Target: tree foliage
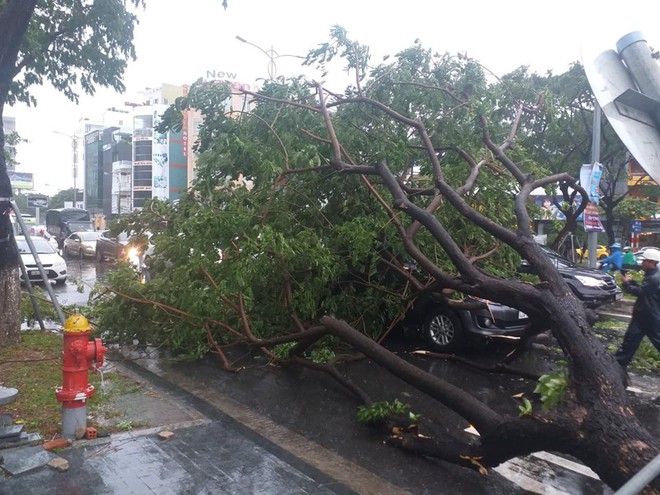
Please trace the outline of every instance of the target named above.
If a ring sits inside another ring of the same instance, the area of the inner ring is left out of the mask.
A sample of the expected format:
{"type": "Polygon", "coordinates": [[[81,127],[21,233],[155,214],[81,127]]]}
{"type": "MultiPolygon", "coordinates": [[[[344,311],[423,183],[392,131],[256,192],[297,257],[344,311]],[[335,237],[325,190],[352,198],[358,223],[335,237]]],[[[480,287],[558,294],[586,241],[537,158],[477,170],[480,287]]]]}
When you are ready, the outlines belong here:
{"type": "Polygon", "coordinates": [[[112,337],[167,345],[196,356],[211,350],[226,370],[238,370],[227,354],[235,346],[248,346],[284,366],[300,365],[329,374],[348,388],[363,405],[391,403],[387,397],[374,400],[336,368],[351,348],[460,414],[481,433],[478,443],[467,444],[454,434],[430,435],[410,418],[383,418],[388,444],[485,472],[507,459],[542,449],[570,453],[589,465],[610,485],[619,486],[658,453],[658,444],[630,413],[620,368],[591,331],[584,308],[532,237],[530,194],[535,188],[561,186],[587,195],[568,172],[542,173],[543,165],[532,151],[537,125],[545,129],[542,90],[517,95],[489,82],[480,65],[469,58],[437,54],[416,44],[367,72],[368,51],[336,28],[330,42],[309,53],[308,63],[322,65],[339,56],[356,78],[341,94],[300,78],[271,80],[259,92],[239,91],[254,108],[225,114],[226,85],[197,81],[166,115],[161,131],[179,126],[183,109],[196,108],[206,117],[199,136],[196,186],[175,205],[154,201],[112,228],[153,232],[152,280],[142,285],[128,268],[110,275],[110,288],[100,288],[94,296],[96,322],[112,337]],[[461,306],[460,293],[486,298],[517,307],[551,331],[566,356],[565,379],[552,379],[539,389],[546,411],[536,397],[527,398],[523,412],[512,403],[509,411],[496,411],[470,393],[423,371],[376,343],[415,297],[432,291],[447,305],[461,306]],[[521,281],[513,270],[523,256],[539,276],[536,282],[521,281]],[[528,142],[515,140],[518,133],[527,134],[528,142]]]}

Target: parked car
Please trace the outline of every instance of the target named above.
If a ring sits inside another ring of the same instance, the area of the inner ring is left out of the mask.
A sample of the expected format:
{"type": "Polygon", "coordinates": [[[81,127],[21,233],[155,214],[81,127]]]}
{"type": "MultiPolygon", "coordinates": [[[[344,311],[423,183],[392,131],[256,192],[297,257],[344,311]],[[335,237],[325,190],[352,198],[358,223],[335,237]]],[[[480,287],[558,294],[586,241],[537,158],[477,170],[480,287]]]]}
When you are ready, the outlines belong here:
{"type": "Polygon", "coordinates": [[[108,259],[113,260],[122,259],[129,240],[128,234],[126,232],[122,232],[117,236],[113,236],[109,230],[105,230],[99,233],[96,243],[96,248],[95,253],[97,261],[102,262],[108,259]]]}
{"type": "MultiPolygon", "coordinates": [[[[603,245],[597,245],[596,256],[597,260],[603,259],[609,257],[609,250],[607,246],[603,245]]],[[[588,259],[589,255],[588,249],[584,248],[584,255],[582,248],[577,248],[576,251],[577,257],[580,259],[588,259]]]]}
{"type": "Polygon", "coordinates": [[[99,262],[103,262],[105,259],[118,260],[123,259],[129,262],[139,274],[149,277],[147,267],[150,256],[153,254],[153,245],[150,241],[151,233],[147,232],[144,236],[130,236],[125,232],[120,233],[117,237],[113,237],[109,230],[100,233],[96,243],[96,257],[99,262]]]}
{"type": "Polygon", "coordinates": [[[418,298],[407,312],[402,324],[404,331],[408,332],[412,331],[424,338],[433,350],[439,352],[454,352],[462,349],[472,341],[479,339],[506,338],[519,338],[530,328],[531,322],[528,316],[517,309],[487,300],[473,297],[467,297],[461,301],[471,307],[460,308],[448,306],[437,293],[429,296],[418,298]]]}
{"type": "MultiPolygon", "coordinates": [[[[67,266],[65,261],[50,244],[47,240],[39,237],[35,237],[31,239],[43,268],[49,281],[55,281],[56,284],[64,284],[67,278],[67,266]]],[[[16,241],[20,255],[27,272],[28,280],[36,282],[42,281],[42,277],[37,265],[36,261],[24,236],[17,236],[16,241]]],[[[20,276],[21,282],[25,282],[25,279],[21,271],[20,276]]]]}
{"type": "Polygon", "coordinates": [[[96,254],[96,245],[100,232],[96,231],[82,231],[80,232],[74,232],[64,240],[63,251],[63,257],[94,257],[96,254]]]}
{"type": "MultiPolygon", "coordinates": [[[[574,293],[584,304],[588,308],[595,308],[602,305],[622,298],[622,291],[617,285],[613,276],[598,269],[579,266],[559,254],[546,246],[541,246],[574,293]]],[[[524,259],[518,270],[521,272],[530,273],[531,271],[529,264],[524,259]]]]}
{"type": "Polygon", "coordinates": [[[55,250],[59,249],[58,243],[56,238],[47,232],[44,232],[42,236],[55,250]]]}

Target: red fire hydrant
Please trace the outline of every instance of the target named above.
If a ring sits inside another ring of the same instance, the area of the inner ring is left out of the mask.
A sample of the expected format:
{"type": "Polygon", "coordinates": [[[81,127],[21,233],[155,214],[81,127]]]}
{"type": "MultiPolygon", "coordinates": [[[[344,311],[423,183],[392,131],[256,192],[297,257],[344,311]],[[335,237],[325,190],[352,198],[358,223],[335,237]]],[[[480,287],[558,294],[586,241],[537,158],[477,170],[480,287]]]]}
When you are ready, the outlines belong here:
{"type": "Polygon", "coordinates": [[[88,383],[88,370],[102,367],[104,360],[104,355],[107,349],[102,345],[101,339],[87,340],[93,329],[88,320],[80,314],[75,314],[67,319],[64,326],[63,361],[62,369],[63,373],[63,385],[56,388],[56,399],[62,403],[62,437],[67,438],[75,438],[77,428],[86,428],[86,402],[94,393],[94,386],[88,383]]]}

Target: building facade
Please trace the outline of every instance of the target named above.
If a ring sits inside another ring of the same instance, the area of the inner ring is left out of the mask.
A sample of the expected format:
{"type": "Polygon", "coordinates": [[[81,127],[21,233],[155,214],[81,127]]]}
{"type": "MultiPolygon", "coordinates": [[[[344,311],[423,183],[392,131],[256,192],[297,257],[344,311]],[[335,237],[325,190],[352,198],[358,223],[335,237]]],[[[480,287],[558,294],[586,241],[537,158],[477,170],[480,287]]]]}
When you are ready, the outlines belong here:
{"type": "Polygon", "coordinates": [[[131,190],[132,134],[130,128],[109,127],[89,132],[84,136],[85,192],[86,208],[94,218],[102,217],[106,219],[119,214],[132,211],[131,190]]]}

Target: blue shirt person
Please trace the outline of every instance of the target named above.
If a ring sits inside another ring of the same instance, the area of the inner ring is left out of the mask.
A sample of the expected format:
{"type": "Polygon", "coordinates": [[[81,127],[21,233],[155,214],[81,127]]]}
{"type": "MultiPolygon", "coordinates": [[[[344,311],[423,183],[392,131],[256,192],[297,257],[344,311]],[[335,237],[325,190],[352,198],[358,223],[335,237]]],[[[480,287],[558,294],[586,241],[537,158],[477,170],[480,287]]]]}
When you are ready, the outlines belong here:
{"type": "Polygon", "coordinates": [[[621,248],[621,244],[615,241],[610,247],[610,256],[601,260],[600,262],[602,267],[604,271],[622,270],[623,266],[623,262],[624,254],[621,248]]]}

